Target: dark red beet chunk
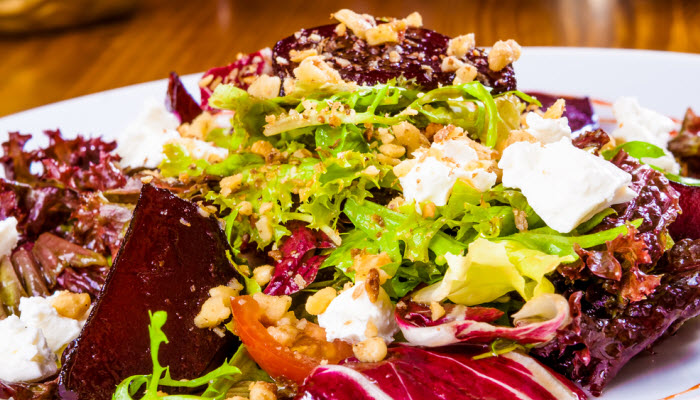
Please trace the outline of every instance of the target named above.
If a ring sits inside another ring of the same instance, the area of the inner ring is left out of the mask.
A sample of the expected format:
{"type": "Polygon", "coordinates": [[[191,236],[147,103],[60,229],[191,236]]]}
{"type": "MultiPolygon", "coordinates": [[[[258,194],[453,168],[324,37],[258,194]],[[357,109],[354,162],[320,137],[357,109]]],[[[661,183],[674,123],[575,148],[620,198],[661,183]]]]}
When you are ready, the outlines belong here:
{"type": "Polygon", "coordinates": [[[181,123],[190,123],[198,116],[202,113],[202,109],[187,91],[177,73],[171,71],[169,78],[168,87],[165,102],[166,108],[173,113],[179,118],[181,123]]]}
{"type": "Polygon", "coordinates": [[[670,182],[671,186],[680,193],[680,197],[679,201],[682,212],[677,217],[673,224],[670,225],[669,230],[672,238],[677,241],[686,238],[695,240],[700,238],[700,187],[689,186],[673,182],[670,182]]]}
{"type": "Polygon", "coordinates": [[[167,190],[147,185],[143,188],[126,237],[95,306],[79,338],[71,344],[64,354],[64,360],[59,380],[60,398],[88,400],[96,399],[107,400],[111,398],[116,385],[130,375],[152,373],[148,328],[149,320],[148,311],[164,310],[169,314],[164,330],[170,342],[162,347],[159,355],[162,365],[169,365],[172,376],[177,379],[197,377],[221,363],[238,343],[229,332],[223,338],[210,330],[196,328],[193,322],[208,294],[210,288],[227,283],[237,275],[226,256],[227,244],[225,236],[215,219],[200,216],[197,206],[177,197],[167,190]]]}
{"type": "MultiPolygon", "coordinates": [[[[417,85],[426,89],[432,89],[440,84],[451,85],[456,74],[441,71],[442,61],[446,54],[450,37],[428,29],[409,27],[400,43],[389,43],[371,46],[348,30],[343,36],[335,33],[336,23],[309,29],[305,29],[278,42],[273,49],[273,69],[282,79],[293,75],[293,69],[299,65],[290,60],[290,51],[298,50],[316,49],[318,54],[330,53],[332,57],[327,61],[346,80],[353,81],[363,85],[373,85],[391,80],[402,76],[409,80],[414,79],[417,85]],[[397,49],[401,53],[400,62],[391,62],[389,54],[397,49]],[[314,42],[309,37],[314,34],[318,35],[323,39],[319,42],[314,42]]],[[[479,73],[477,79],[485,85],[494,88],[494,94],[516,89],[516,82],[512,64],[499,71],[490,71],[486,53],[477,48],[466,56],[467,61],[476,67],[479,73]]]]}

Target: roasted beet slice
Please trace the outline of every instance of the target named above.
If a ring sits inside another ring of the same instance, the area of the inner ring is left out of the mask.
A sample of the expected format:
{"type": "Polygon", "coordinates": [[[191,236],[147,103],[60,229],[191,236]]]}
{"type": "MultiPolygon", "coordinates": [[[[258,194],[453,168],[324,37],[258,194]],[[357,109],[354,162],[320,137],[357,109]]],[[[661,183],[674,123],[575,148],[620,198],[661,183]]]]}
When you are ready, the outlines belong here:
{"type": "MultiPolygon", "coordinates": [[[[367,85],[383,83],[395,78],[403,77],[426,89],[432,89],[440,84],[450,85],[456,74],[441,71],[442,61],[446,54],[450,37],[428,29],[408,27],[399,43],[389,43],[371,46],[364,40],[359,38],[348,29],[340,36],[335,31],[336,23],[302,30],[278,42],[273,49],[273,70],[283,79],[292,75],[298,63],[291,61],[290,52],[314,49],[320,54],[329,55],[327,61],[337,70],[344,79],[367,85]],[[389,56],[393,51],[400,55],[399,59],[389,56]]],[[[487,55],[483,50],[475,49],[467,55],[467,61],[477,68],[479,81],[493,88],[495,93],[516,89],[516,82],[512,64],[499,71],[491,71],[488,67],[487,55]]]]}
{"type": "Polygon", "coordinates": [[[88,321],[79,338],[66,349],[59,379],[60,397],[66,399],[110,399],[116,385],[129,376],[136,374],[149,374],[152,370],[148,329],[149,320],[148,311],[165,310],[170,316],[164,330],[170,342],[161,348],[159,356],[163,365],[169,365],[172,376],[177,379],[197,377],[223,361],[238,343],[233,335],[226,333],[222,336],[210,330],[195,328],[193,320],[206,299],[210,288],[227,283],[237,275],[226,256],[227,244],[225,236],[215,218],[201,216],[196,205],[177,197],[167,190],[147,185],[143,188],[126,237],[88,321]]]}
{"type": "Polygon", "coordinates": [[[678,216],[676,220],[669,227],[669,231],[673,239],[677,241],[686,238],[695,240],[700,238],[700,187],[683,185],[679,183],[671,182],[671,186],[680,193],[680,197],[679,201],[682,212],[678,216]]]}
{"type": "Polygon", "coordinates": [[[166,108],[180,119],[180,123],[191,123],[196,117],[202,113],[202,109],[187,91],[177,73],[170,72],[168,86],[165,102],[166,108]]]}

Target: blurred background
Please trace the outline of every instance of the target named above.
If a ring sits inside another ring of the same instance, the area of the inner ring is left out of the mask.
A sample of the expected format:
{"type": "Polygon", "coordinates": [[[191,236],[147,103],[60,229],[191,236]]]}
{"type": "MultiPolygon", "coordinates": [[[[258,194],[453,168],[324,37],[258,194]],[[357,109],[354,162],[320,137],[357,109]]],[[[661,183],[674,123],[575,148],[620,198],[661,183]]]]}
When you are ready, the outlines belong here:
{"type": "Polygon", "coordinates": [[[424,26],[452,36],[475,31],[478,46],[489,46],[499,39],[513,38],[524,46],[568,46],[634,48],[700,53],[700,0],[635,1],[631,0],[523,0],[409,1],[391,0],[373,1],[263,0],[0,0],[0,116],[65,99],[131,84],[164,78],[173,70],[182,75],[201,71],[233,61],[238,52],[248,53],[267,46],[303,27],[310,27],[330,23],[329,14],[345,7],[378,16],[404,17],[415,10],[422,14],[424,26]]]}

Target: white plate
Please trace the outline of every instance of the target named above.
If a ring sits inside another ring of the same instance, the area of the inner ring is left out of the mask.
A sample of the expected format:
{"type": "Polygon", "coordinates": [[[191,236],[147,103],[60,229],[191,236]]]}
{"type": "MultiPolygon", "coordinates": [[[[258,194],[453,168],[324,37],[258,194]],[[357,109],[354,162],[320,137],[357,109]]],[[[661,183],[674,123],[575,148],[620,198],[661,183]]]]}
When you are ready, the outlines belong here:
{"type": "MultiPolygon", "coordinates": [[[[561,94],[588,95],[600,100],[613,100],[619,96],[637,96],[643,105],[680,119],[688,106],[700,111],[700,80],[696,77],[700,69],[700,55],[647,51],[577,48],[525,48],[521,59],[516,66],[520,90],[538,90],[561,94]]],[[[165,80],[161,80],[108,91],[61,102],[16,114],[0,119],[0,141],[10,131],[18,130],[27,133],[37,133],[43,130],[60,128],[67,134],[83,133],[113,138],[135,118],[146,98],[163,99],[167,85],[165,80]]],[[[654,348],[655,354],[644,353],[629,363],[615,379],[601,398],[605,400],[641,399],[657,400],[686,390],[700,383],[700,320],[687,322],[677,335],[654,348]]],[[[184,83],[193,94],[198,94],[197,81],[199,75],[183,76],[184,83]]],[[[700,389],[674,398],[674,400],[700,399],[700,389]]]]}

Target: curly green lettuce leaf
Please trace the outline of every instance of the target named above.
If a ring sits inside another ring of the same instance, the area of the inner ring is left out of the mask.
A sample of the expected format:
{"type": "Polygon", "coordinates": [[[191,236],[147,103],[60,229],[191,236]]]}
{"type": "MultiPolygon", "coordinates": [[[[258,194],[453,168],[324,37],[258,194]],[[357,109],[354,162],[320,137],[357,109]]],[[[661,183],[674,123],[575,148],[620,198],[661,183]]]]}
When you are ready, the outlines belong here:
{"type": "Polygon", "coordinates": [[[113,396],[113,400],[155,400],[214,399],[218,400],[226,398],[229,389],[243,378],[269,380],[268,376],[251,360],[242,346],[233,358],[219,367],[201,377],[189,380],[176,380],[171,378],[168,367],[161,366],[158,359],[158,352],[161,344],[169,342],[162,329],[167,319],[167,313],[163,311],[157,311],[153,313],[149,312],[150,321],[149,332],[153,373],[148,375],[135,375],[127,378],[118,385],[113,396]],[[195,388],[208,385],[203,394],[199,395],[186,394],[162,396],[159,392],[159,388],[166,390],[170,388],[195,388]],[[143,390],[143,397],[134,397],[143,390]]]}

